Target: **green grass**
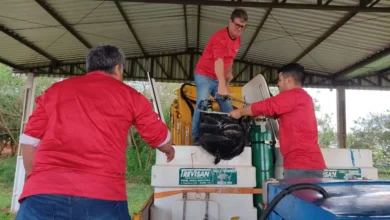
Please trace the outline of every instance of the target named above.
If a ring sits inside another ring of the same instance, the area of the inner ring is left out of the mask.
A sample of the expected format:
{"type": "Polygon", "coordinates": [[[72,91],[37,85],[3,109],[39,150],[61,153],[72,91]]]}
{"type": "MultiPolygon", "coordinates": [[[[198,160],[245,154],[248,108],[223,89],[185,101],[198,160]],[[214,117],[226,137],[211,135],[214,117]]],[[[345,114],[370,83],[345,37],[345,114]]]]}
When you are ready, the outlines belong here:
{"type": "Polygon", "coordinates": [[[146,202],[149,197],[153,192],[153,187],[149,186],[151,185],[145,185],[142,184],[138,185],[132,185],[127,187],[127,189],[128,205],[130,214],[133,215],[141,210],[142,207],[146,202]]]}
{"type": "MultiPolygon", "coordinates": [[[[128,205],[130,214],[133,215],[141,210],[142,207],[153,192],[153,187],[150,186],[150,182],[151,166],[146,168],[145,163],[148,153],[148,149],[144,147],[141,151],[140,156],[141,156],[142,168],[139,167],[137,156],[134,148],[127,150],[127,185],[128,205]]],[[[16,165],[16,157],[8,157],[4,158],[0,158],[0,220],[9,220],[14,219],[15,215],[9,212],[12,199],[12,190],[13,184],[16,165]]],[[[155,153],[153,150],[151,157],[151,163],[153,164],[155,160],[155,153]]]]}
{"type": "Polygon", "coordinates": [[[15,169],[16,165],[16,157],[9,157],[5,158],[0,158],[0,219],[3,220],[12,220],[15,218],[15,214],[9,212],[12,199],[11,197],[12,195],[12,190],[14,178],[15,169]]]}

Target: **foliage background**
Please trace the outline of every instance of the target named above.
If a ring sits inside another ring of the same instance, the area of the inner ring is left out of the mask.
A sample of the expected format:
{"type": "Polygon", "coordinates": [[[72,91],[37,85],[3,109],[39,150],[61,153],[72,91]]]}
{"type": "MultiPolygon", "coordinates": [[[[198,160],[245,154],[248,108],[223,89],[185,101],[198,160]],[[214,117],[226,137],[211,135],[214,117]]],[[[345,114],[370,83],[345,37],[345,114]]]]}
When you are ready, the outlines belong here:
{"type": "MultiPolygon", "coordinates": [[[[10,68],[0,64],[0,193],[0,219],[7,219],[10,214],[6,212],[1,212],[2,208],[8,210],[11,196],[15,170],[17,146],[20,130],[23,105],[24,88],[27,77],[14,77],[10,68]]],[[[347,143],[349,148],[362,149],[372,149],[374,164],[379,170],[381,175],[387,175],[390,159],[390,110],[387,111],[379,114],[371,113],[356,120],[353,127],[348,135],[347,143]]],[[[156,151],[147,146],[134,128],[129,132],[128,141],[128,148],[126,153],[127,159],[127,169],[128,191],[130,195],[138,195],[129,199],[134,203],[128,204],[131,212],[137,211],[148,196],[152,191],[150,184],[150,179],[151,167],[155,162],[155,157],[156,151]]],[[[314,99],[319,132],[319,143],[320,147],[325,148],[336,147],[337,143],[336,128],[331,122],[332,115],[325,114],[323,117],[318,117],[321,110],[321,106],[318,100],[314,99]]],[[[167,83],[158,83],[165,120],[169,122],[169,111],[170,105],[175,97],[174,90],[180,87],[181,84],[167,83]]],[[[55,78],[36,78],[36,84],[35,97],[41,94],[53,83],[63,79],[55,78]]],[[[150,98],[149,87],[146,82],[129,82],[128,84],[150,98]]],[[[270,88],[272,94],[276,95],[279,91],[275,88],[270,88]]]]}

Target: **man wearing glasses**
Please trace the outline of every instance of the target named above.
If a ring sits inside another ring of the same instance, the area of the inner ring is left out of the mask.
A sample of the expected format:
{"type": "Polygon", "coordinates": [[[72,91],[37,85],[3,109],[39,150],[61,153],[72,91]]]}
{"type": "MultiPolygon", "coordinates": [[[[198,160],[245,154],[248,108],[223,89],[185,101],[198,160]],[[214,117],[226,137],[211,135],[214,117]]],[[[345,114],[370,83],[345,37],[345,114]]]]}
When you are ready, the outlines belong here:
{"type": "MultiPolygon", "coordinates": [[[[233,77],[232,70],[232,65],[236,55],[240,47],[241,37],[240,37],[248,19],[248,16],[245,10],[238,8],[233,11],[229,20],[228,26],[215,32],[211,37],[206,45],[202,55],[197,64],[195,70],[194,79],[197,91],[197,100],[192,122],[192,145],[199,145],[198,130],[199,115],[200,115],[198,108],[200,103],[205,109],[207,102],[200,102],[203,100],[207,100],[211,94],[214,98],[217,94],[220,96],[225,96],[229,93],[228,86],[233,77]]],[[[220,98],[216,98],[222,112],[228,113],[233,110],[233,108],[230,100],[220,98]]]]}

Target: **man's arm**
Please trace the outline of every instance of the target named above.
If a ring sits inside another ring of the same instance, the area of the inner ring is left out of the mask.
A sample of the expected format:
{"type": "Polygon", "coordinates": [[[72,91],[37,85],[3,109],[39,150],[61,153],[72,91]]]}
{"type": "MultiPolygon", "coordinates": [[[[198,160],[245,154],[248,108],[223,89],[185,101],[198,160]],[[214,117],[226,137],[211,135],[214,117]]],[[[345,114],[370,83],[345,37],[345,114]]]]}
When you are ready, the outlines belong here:
{"type": "Polygon", "coordinates": [[[275,115],[279,115],[287,113],[294,109],[296,105],[296,94],[288,92],[283,92],[273,97],[257,102],[253,103],[250,105],[243,108],[232,111],[229,115],[235,118],[239,118],[243,116],[265,116],[270,117],[275,115]]]}
{"type": "Polygon", "coordinates": [[[48,121],[48,117],[44,107],[45,93],[36,99],[36,107],[33,112],[31,116],[30,116],[23,133],[21,136],[19,141],[21,145],[22,149],[23,162],[26,173],[28,176],[32,172],[33,168],[33,161],[36,149],[44,135],[48,121]]]}
{"type": "Polygon", "coordinates": [[[171,134],[166,125],[160,120],[158,115],[153,110],[152,105],[142,94],[138,93],[134,96],[133,101],[134,105],[133,109],[133,124],[137,130],[141,137],[147,144],[153,148],[156,148],[160,151],[166,154],[168,163],[174,158],[175,153],[172,143],[171,134]]]}
{"type": "Polygon", "coordinates": [[[233,63],[232,63],[227,70],[226,75],[226,84],[228,87],[230,83],[233,79],[232,67],[233,63]]]}
{"type": "Polygon", "coordinates": [[[215,63],[214,64],[214,68],[218,82],[218,94],[222,95],[226,95],[228,93],[226,83],[224,68],[224,63],[223,59],[225,55],[225,50],[226,40],[222,37],[217,35],[212,44],[213,55],[215,63]]]}
{"type": "Polygon", "coordinates": [[[33,162],[35,154],[36,149],[37,148],[31,145],[25,144],[21,144],[22,150],[23,163],[26,173],[27,177],[33,170],[33,162]]]}

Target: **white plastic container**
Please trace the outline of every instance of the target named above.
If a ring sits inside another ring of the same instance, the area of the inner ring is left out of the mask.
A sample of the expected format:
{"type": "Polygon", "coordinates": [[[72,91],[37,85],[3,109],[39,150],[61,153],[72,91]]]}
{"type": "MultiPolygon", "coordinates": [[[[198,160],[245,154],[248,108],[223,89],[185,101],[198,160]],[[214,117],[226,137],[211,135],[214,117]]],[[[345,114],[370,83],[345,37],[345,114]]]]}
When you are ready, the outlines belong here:
{"type": "Polygon", "coordinates": [[[151,220],[203,220],[207,209],[208,209],[208,220],[215,220],[224,219],[229,220],[236,216],[240,219],[251,220],[257,220],[257,211],[253,204],[253,194],[231,194],[219,193],[225,188],[248,188],[253,189],[256,185],[255,168],[251,164],[251,148],[247,146],[242,154],[229,161],[221,160],[219,164],[213,165],[214,158],[199,146],[175,146],[176,154],[174,160],[166,164],[166,158],[164,154],[158,152],[157,156],[156,163],[152,168],[152,186],[155,187],[155,193],[165,192],[186,189],[192,189],[219,188],[221,191],[209,194],[208,207],[206,205],[206,193],[189,192],[185,200],[182,193],[161,198],[155,198],[153,206],[151,208],[151,220]],[[204,178],[203,185],[192,182],[194,174],[204,178]],[[212,173],[221,170],[227,173],[212,173]],[[185,218],[182,217],[185,212],[185,218]]]}
{"type": "MultiPolygon", "coordinates": [[[[378,180],[378,173],[377,169],[373,165],[372,154],[371,150],[363,149],[353,149],[331,148],[321,148],[327,168],[324,175],[325,178],[334,178],[336,174],[340,177],[344,177],[344,179],[348,179],[351,175],[355,175],[367,178],[373,180],[378,180]],[[342,173],[346,173],[345,175],[342,173]]],[[[276,154],[277,160],[275,172],[275,176],[278,180],[283,178],[283,159],[280,153],[280,148],[276,148],[276,154]]]]}

